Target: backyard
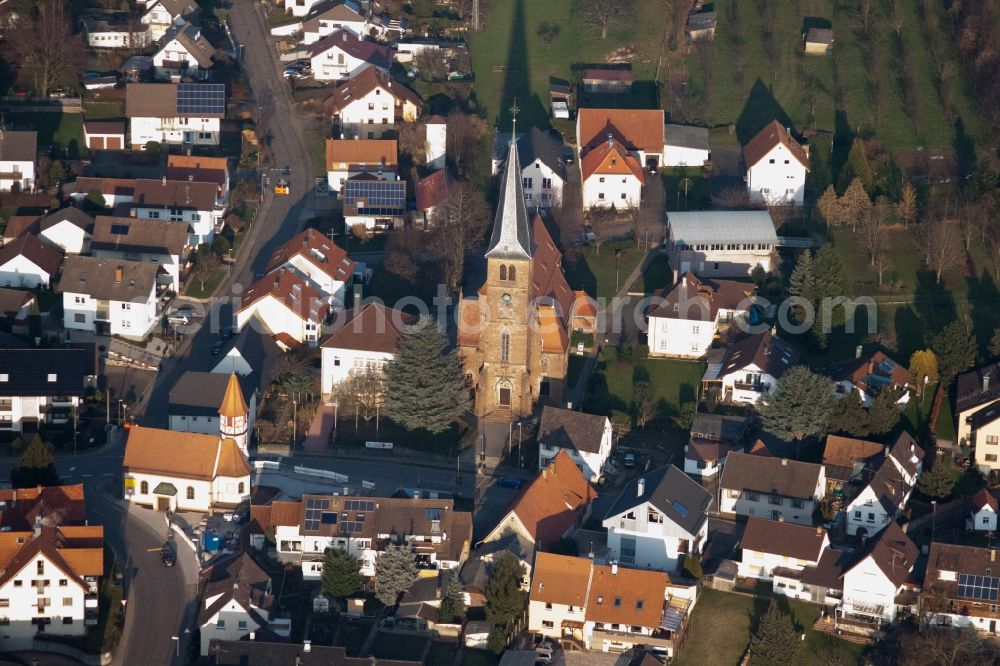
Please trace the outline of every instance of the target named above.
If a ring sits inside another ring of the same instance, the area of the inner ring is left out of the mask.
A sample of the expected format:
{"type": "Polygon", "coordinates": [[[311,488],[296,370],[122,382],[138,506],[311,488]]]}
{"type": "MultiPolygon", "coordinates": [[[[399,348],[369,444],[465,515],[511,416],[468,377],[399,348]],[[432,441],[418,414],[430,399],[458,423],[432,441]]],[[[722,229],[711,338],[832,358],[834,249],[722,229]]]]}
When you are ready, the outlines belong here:
{"type": "Polygon", "coordinates": [[[625,281],[632,271],[644,258],[646,251],[637,247],[633,241],[621,241],[623,242],[606,243],[600,248],[586,248],[564,266],[566,277],[570,287],[575,290],[582,290],[598,298],[610,299],[625,285],[625,281]]]}
{"type": "Polygon", "coordinates": [[[32,129],[38,132],[38,149],[44,151],[50,146],[55,146],[60,153],[56,157],[76,159],[87,153],[83,133],[82,115],[70,113],[23,112],[10,111],[4,113],[4,127],[11,130],[32,129]]]}

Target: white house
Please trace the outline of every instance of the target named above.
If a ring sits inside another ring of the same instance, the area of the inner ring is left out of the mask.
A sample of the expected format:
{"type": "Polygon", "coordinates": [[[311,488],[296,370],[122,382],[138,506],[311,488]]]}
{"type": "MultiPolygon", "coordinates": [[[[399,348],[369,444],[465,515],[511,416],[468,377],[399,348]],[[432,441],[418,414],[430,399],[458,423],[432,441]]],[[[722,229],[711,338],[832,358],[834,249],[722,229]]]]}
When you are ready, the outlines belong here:
{"type": "Polygon", "coordinates": [[[110,209],[119,204],[132,202],[134,194],[135,180],[128,178],[105,178],[80,176],[76,180],[66,184],[63,189],[64,193],[71,198],[75,205],[79,205],[90,193],[100,193],[104,201],[104,207],[110,209]]]}
{"type": "Polygon", "coordinates": [[[211,157],[196,155],[182,155],[172,154],[167,156],[167,168],[166,175],[168,180],[207,183],[214,184],[217,188],[213,217],[216,232],[221,231],[224,224],[229,206],[230,186],[229,166],[227,157],[211,157]]]}
{"type": "Polygon", "coordinates": [[[891,521],[895,520],[907,503],[916,484],[917,478],[922,470],[923,450],[907,435],[900,437],[884,458],[869,481],[856,496],[850,498],[845,508],[847,519],[847,531],[849,535],[865,538],[879,532],[891,521]]]}
{"type": "MultiPolygon", "coordinates": [[[[569,149],[555,131],[544,131],[533,126],[529,131],[517,137],[518,147],[518,156],[521,167],[522,183],[527,208],[538,208],[561,207],[564,186],[567,177],[566,168],[566,154],[569,149]]],[[[509,152],[510,133],[505,132],[496,134],[493,147],[492,174],[497,175],[509,152]]]]}
{"type": "Polygon", "coordinates": [[[312,288],[292,270],[279,268],[251,285],[244,293],[236,317],[236,325],[241,330],[252,322],[258,331],[273,335],[277,341],[287,347],[304,344],[314,346],[318,344],[320,329],[330,311],[330,307],[322,293],[312,288]]]}
{"type": "Polygon", "coordinates": [[[792,136],[790,130],[775,120],[763,128],[743,149],[743,156],[746,169],[746,184],[752,198],[770,205],[788,204],[801,206],[804,201],[806,175],[809,170],[808,147],[801,144],[792,136]]]}
{"type": "Polygon", "coordinates": [[[368,303],[359,311],[355,310],[343,314],[345,321],[321,343],[321,390],[323,395],[328,397],[333,394],[337,386],[354,372],[381,371],[387,363],[393,359],[407,325],[414,323],[414,318],[403,311],[388,307],[381,303],[368,303]]]}
{"type": "Polygon", "coordinates": [[[778,240],[770,214],[765,210],[747,211],[692,211],[667,213],[667,230],[664,245],[676,276],[691,272],[703,277],[738,278],[748,276],[758,265],[769,272],[777,267],[776,254],[778,240]]]}
{"type": "Polygon", "coordinates": [[[647,314],[647,342],[650,355],[689,358],[700,358],[705,355],[722,329],[733,325],[745,316],[754,300],[755,285],[746,283],[697,277],[686,272],[675,286],[665,288],[658,292],[647,314]]]}
{"type": "Polygon", "coordinates": [[[641,193],[645,176],[640,162],[620,143],[609,133],[607,141],[590,148],[580,159],[583,205],[585,209],[597,207],[604,208],[614,207],[618,210],[639,207],[641,200],[641,193]]]}
{"type": "Polygon", "coordinates": [[[565,634],[572,635],[573,629],[577,627],[581,634],[586,620],[585,614],[592,574],[593,562],[587,558],[540,552],[535,555],[528,601],[528,631],[559,641],[565,634]]]}
{"type": "Polygon", "coordinates": [[[221,121],[225,116],[225,85],[212,83],[130,83],[126,89],[126,113],[130,126],[130,143],[133,150],[145,150],[147,143],[153,142],[184,146],[208,145],[219,146],[221,121]]]}
{"type": "Polygon", "coordinates": [[[872,537],[861,557],[843,573],[843,599],[840,607],[836,609],[837,627],[850,631],[859,624],[866,624],[871,632],[880,631],[885,625],[895,620],[899,606],[898,596],[903,590],[914,567],[919,551],[917,547],[895,522],[891,522],[882,532],[872,537]]]}
{"type": "Polygon", "coordinates": [[[320,4],[322,0],[284,0],[284,9],[286,13],[290,13],[296,17],[303,17],[310,13],[314,7],[320,4]]]}
{"type": "Polygon", "coordinates": [[[608,530],[607,546],[613,559],[623,564],[671,572],[680,568],[684,556],[700,554],[708,533],[708,512],[713,502],[712,495],[674,465],[658,468],[627,482],[601,524],[608,530]]]}
{"type": "Polygon", "coordinates": [[[325,148],[328,186],[331,193],[339,193],[348,178],[365,173],[377,175],[383,179],[391,181],[395,180],[398,169],[398,160],[397,143],[396,139],[376,140],[354,140],[327,139],[325,148]]]}
{"type": "Polygon", "coordinates": [[[281,268],[290,269],[311,288],[321,293],[326,301],[333,307],[339,309],[343,308],[348,285],[352,284],[357,268],[355,262],[348,257],[345,251],[326,236],[313,228],[308,228],[275,250],[267,264],[266,272],[270,273],[281,268]]]}
{"type": "Polygon", "coordinates": [[[143,339],[157,322],[156,276],[160,267],[154,263],[123,260],[112,260],[76,255],[66,257],[57,289],[63,295],[63,324],[66,329],[87,331],[100,335],[119,335],[133,339],[143,339]]]}
{"type": "Polygon", "coordinates": [[[690,431],[689,443],[685,447],[684,472],[694,477],[714,477],[725,464],[728,454],[732,451],[741,450],[743,440],[748,430],[749,421],[746,417],[699,412],[694,415],[690,431]]]}
{"type": "Polygon", "coordinates": [[[749,517],[740,544],[742,552],[741,560],[738,565],[739,575],[743,577],[771,580],[773,572],[778,569],[781,574],[800,572],[807,567],[817,565],[824,550],[829,547],[829,539],[826,530],[821,527],[806,526],[754,517],[749,517]]]}
{"type": "Polygon", "coordinates": [[[157,50],[152,57],[155,77],[160,80],[176,80],[186,77],[194,79],[207,79],[213,64],[212,59],[216,49],[202,33],[200,26],[180,21],[166,32],[157,50]]]}
{"type": "Polygon", "coordinates": [[[399,123],[415,122],[423,106],[421,98],[413,91],[374,66],[367,66],[349,80],[338,85],[324,104],[324,110],[339,123],[341,137],[345,139],[379,139],[391,132],[399,123]]]}
{"type": "Polygon", "coordinates": [[[607,143],[609,133],[614,141],[624,146],[640,165],[641,169],[656,169],[662,164],[664,150],[664,111],[660,109],[620,109],[580,108],[578,111],[576,129],[576,142],[581,156],[595,146],[607,143]]]}
{"type": "Polygon", "coordinates": [[[191,233],[189,223],[127,217],[96,216],[90,247],[93,256],[111,261],[127,260],[141,262],[155,262],[161,268],[156,277],[157,284],[165,287],[176,293],[180,293],[180,273],[187,264],[191,249],[191,233]]]}
{"type": "Polygon", "coordinates": [[[167,410],[169,429],[175,431],[219,435],[233,438],[245,453],[247,434],[253,431],[257,412],[257,392],[249,376],[208,372],[186,371],[178,380],[169,393],[169,402],[167,410]],[[227,429],[228,419],[239,419],[242,431],[235,433],[227,429]]]}
{"type": "Polygon", "coordinates": [[[43,243],[34,235],[29,232],[0,247],[0,286],[31,289],[41,287],[49,287],[52,280],[58,272],[62,259],[62,253],[57,249],[43,243]]]}
{"type": "Polygon", "coordinates": [[[790,344],[768,332],[749,335],[731,344],[727,349],[721,362],[708,363],[702,385],[717,392],[719,398],[727,402],[755,404],[766,400],[768,394],[775,390],[778,381],[788,369],[797,364],[800,354],[790,344]]]}
{"type": "Polygon", "coordinates": [[[324,0],[314,4],[302,23],[302,44],[310,45],[322,38],[342,29],[346,29],[356,35],[365,36],[367,21],[359,4],[353,0],[324,0]]]}
{"type": "Polygon", "coordinates": [[[34,188],[35,180],[35,165],[37,146],[37,131],[6,131],[0,132],[0,191],[10,191],[15,190],[25,192],[30,191],[34,188]]]}
{"type": "Polygon", "coordinates": [[[147,26],[150,42],[158,42],[173,25],[175,21],[185,17],[189,20],[200,11],[196,0],[147,0],[140,21],[143,25],[147,26]]]}
{"type": "Polygon", "coordinates": [[[720,513],[749,517],[753,516],[802,525],[812,525],[814,513],[820,501],[825,495],[825,472],[822,465],[767,456],[734,452],[729,455],[720,479],[720,513]]]}
{"type": "Polygon", "coordinates": [[[349,79],[357,75],[367,66],[373,66],[383,72],[387,72],[393,63],[393,52],[392,48],[364,38],[346,29],[341,29],[316,41],[308,47],[307,56],[311,63],[313,78],[318,81],[332,81],[349,79]]]}
{"type": "Polygon", "coordinates": [[[708,128],[675,124],[665,124],[664,132],[663,167],[701,167],[710,160],[711,153],[708,128]]]}
{"type": "Polygon", "coordinates": [[[72,207],[67,207],[56,211],[44,217],[39,220],[39,239],[67,254],[81,254],[86,252],[89,248],[94,219],[78,208],[72,207]]]}
{"type": "Polygon", "coordinates": [[[612,449],[613,435],[611,423],[608,417],[580,412],[546,405],[543,409],[537,436],[539,447],[538,466],[540,470],[546,467],[560,450],[566,451],[589,480],[596,483],[601,476],[612,449]]]}
{"type": "Polygon", "coordinates": [[[191,232],[189,243],[192,247],[211,242],[221,217],[217,210],[218,187],[215,183],[190,180],[168,180],[165,176],[160,179],[136,179],[131,211],[132,216],[137,218],[183,222],[190,226],[191,232]]]}
{"type": "Polygon", "coordinates": [[[908,403],[911,389],[914,385],[914,377],[911,372],[881,351],[877,351],[862,357],[859,346],[857,357],[852,361],[835,366],[827,373],[836,381],[838,393],[849,395],[856,390],[864,407],[869,408],[877,394],[883,390],[893,390],[900,393],[896,403],[902,407],[908,403]]]}
{"type": "Polygon", "coordinates": [[[196,625],[200,628],[200,654],[204,657],[209,656],[209,643],[214,640],[240,640],[262,630],[267,630],[287,639],[290,634],[291,618],[275,618],[276,600],[272,594],[271,577],[246,553],[235,553],[214,562],[210,567],[201,571],[200,576],[204,588],[196,625]]]}
{"type": "Polygon", "coordinates": [[[354,228],[363,227],[369,231],[380,233],[399,227],[403,224],[406,213],[406,180],[394,180],[370,173],[360,173],[345,180],[342,187],[342,194],[345,232],[350,233],[354,228]]]}
{"type": "Polygon", "coordinates": [[[930,546],[926,571],[921,590],[918,615],[921,622],[933,626],[946,626],[956,628],[972,628],[996,638],[1000,624],[997,600],[1000,578],[997,574],[998,551],[995,547],[989,548],[933,542],[930,546]]]}
{"type": "Polygon", "coordinates": [[[134,23],[126,11],[105,11],[86,15],[81,22],[87,46],[96,49],[142,49],[150,43],[148,31],[145,27],[134,23]]]}
{"type": "Polygon", "coordinates": [[[195,511],[206,512],[215,507],[234,507],[249,497],[251,468],[235,440],[214,435],[180,432],[134,425],[129,431],[123,464],[125,499],[136,504],[150,507],[158,511],[195,511]]]}
{"type": "Polygon", "coordinates": [[[437,115],[429,117],[425,124],[425,135],[426,145],[425,166],[437,170],[445,168],[446,162],[447,128],[447,122],[443,117],[437,115]]]}
{"type": "Polygon", "coordinates": [[[971,510],[971,530],[994,532],[998,530],[998,515],[1000,508],[997,498],[988,488],[983,488],[970,498],[971,510]]]}
{"type": "Polygon", "coordinates": [[[36,431],[40,425],[52,424],[61,425],[70,423],[85,395],[87,387],[94,385],[96,376],[94,351],[92,344],[72,347],[9,349],[0,349],[0,431],[36,431]]]}

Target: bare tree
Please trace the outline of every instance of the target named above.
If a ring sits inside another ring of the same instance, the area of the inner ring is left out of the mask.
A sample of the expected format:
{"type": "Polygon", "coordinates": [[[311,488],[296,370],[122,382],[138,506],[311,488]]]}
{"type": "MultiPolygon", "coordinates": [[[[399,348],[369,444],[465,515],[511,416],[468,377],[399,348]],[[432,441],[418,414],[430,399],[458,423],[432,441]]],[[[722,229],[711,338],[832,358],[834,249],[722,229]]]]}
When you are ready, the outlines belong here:
{"type": "Polygon", "coordinates": [[[985,230],[990,220],[990,207],[979,200],[969,200],[959,205],[957,216],[963,244],[966,253],[970,252],[974,241],[983,238],[985,230]]]}
{"type": "Polygon", "coordinates": [[[607,241],[616,217],[614,209],[607,207],[598,207],[594,206],[588,211],[587,218],[590,231],[593,235],[594,244],[599,255],[602,244],[607,241]]]}
{"type": "Polygon", "coordinates": [[[941,282],[944,271],[962,260],[962,248],[959,235],[951,222],[940,216],[926,220],[917,226],[917,240],[924,256],[925,263],[935,274],[937,282],[941,282]]]}
{"type": "Polygon", "coordinates": [[[20,78],[29,85],[36,94],[45,96],[57,83],[75,83],[88,58],[81,36],[73,33],[72,18],[68,3],[61,0],[39,0],[35,4],[34,11],[28,20],[20,21],[5,41],[9,62],[18,68],[20,78]]]}
{"type": "Polygon", "coordinates": [[[860,220],[857,229],[859,239],[869,259],[870,266],[875,267],[875,257],[885,249],[886,228],[879,213],[873,209],[869,209],[860,220]]]}
{"type": "Polygon", "coordinates": [[[898,658],[901,666],[983,666],[996,663],[997,654],[977,632],[974,628],[965,628],[958,630],[951,627],[926,627],[916,634],[908,636],[901,644],[901,652],[898,658]]]}
{"type": "Polygon", "coordinates": [[[467,176],[473,170],[480,141],[487,129],[482,120],[477,116],[464,113],[456,109],[449,113],[446,120],[447,126],[446,149],[448,158],[455,166],[460,174],[467,176]]]}
{"type": "Polygon", "coordinates": [[[742,186],[734,185],[722,189],[716,193],[712,194],[711,201],[714,208],[723,209],[745,209],[749,208],[760,209],[765,207],[761,202],[753,200],[746,188],[742,186]]]}
{"type": "Polygon", "coordinates": [[[367,367],[351,372],[346,379],[336,386],[334,391],[340,404],[338,409],[345,415],[353,412],[367,422],[376,416],[379,408],[383,403],[385,392],[385,379],[381,370],[373,367],[367,367]]]}
{"type": "Polygon", "coordinates": [[[633,390],[633,396],[634,416],[637,427],[644,429],[648,422],[656,418],[658,414],[658,407],[654,393],[649,383],[644,381],[639,381],[634,383],[633,390]]]}
{"type": "Polygon", "coordinates": [[[408,155],[414,165],[422,165],[426,162],[427,150],[426,127],[425,123],[421,122],[396,124],[398,148],[400,153],[408,155]]]}
{"type": "Polygon", "coordinates": [[[624,215],[631,229],[634,241],[638,247],[642,233],[642,213],[641,208],[637,205],[631,205],[623,210],[624,215]]]}
{"type": "Polygon", "coordinates": [[[462,181],[452,186],[445,201],[435,209],[432,219],[432,245],[441,263],[442,277],[448,290],[457,291],[461,286],[466,253],[478,247],[482,241],[490,218],[490,210],[481,191],[467,181],[462,181]]]}
{"type": "Polygon", "coordinates": [[[830,185],[819,198],[817,201],[817,209],[821,216],[828,226],[834,226],[844,222],[844,212],[840,199],[837,195],[833,185],[830,185]]]}
{"type": "Polygon", "coordinates": [[[896,206],[896,211],[899,218],[903,220],[904,228],[908,228],[909,223],[913,222],[916,218],[917,214],[917,199],[916,190],[909,180],[903,182],[899,201],[896,206]]]}
{"type": "Polygon", "coordinates": [[[417,255],[425,242],[425,234],[421,231],[412,227],[394,231],[389,237],[386,248],[386,255],[384,267],[387,271],[412,283],[416,283],[420,270],[420,265],[417,259],[417,255]]]}
{"type": "Polygon", "coordinates": [[[630,14],[632,7],[631,0],[586,0],[583,15],[583,21],[599,32],[602,39],[606,39],[610,28],[623,20],[630,14]]]}
{"type": "Polygon", "coordinates": [[[851,182],[839,200],[845,221],[851,224],[852,231],[856,231],[857,225],[872,210],[872,203],[859,177],[855,177],[851,182]]]}

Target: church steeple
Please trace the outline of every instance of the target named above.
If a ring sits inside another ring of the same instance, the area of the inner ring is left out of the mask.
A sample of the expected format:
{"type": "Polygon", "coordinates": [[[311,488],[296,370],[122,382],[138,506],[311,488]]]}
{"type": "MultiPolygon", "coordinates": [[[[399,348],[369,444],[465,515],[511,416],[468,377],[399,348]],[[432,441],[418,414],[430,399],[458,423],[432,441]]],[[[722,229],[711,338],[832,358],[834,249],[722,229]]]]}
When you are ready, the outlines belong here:
{"type": "Polygon", "coordinates": [[[521,179],[521,168],[517,153],[516,126],[516,114],[518,110],[515,103],[511,110],[514,120],[510,146],[499,189],[500,194],[489,245],[485,255],[488,258],[530,260],[532,255],[532,247],[530,229],[530,221],[527,213],[521,179]]]}
{"type": "Polygon", "coordinates": [[[234,439],[244,456],[248,456],[248,428],[249,410],[236,374],[232,373],[230,376],[219,412],[220,420],[220,437],[234,439]]]}

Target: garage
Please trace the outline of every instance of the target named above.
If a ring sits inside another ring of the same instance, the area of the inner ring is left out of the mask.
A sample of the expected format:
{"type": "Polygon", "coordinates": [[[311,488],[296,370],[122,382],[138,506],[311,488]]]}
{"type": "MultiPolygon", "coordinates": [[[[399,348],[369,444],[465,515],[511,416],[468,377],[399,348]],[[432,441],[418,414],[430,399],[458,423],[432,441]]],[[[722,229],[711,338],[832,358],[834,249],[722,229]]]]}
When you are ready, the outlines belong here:
{"type": "Polygon", "coordinates": [[[91,150],[121,150],[125,144],[125,123],[120,121],[84,121],[84,136],[87,147],[91,150]]]}

